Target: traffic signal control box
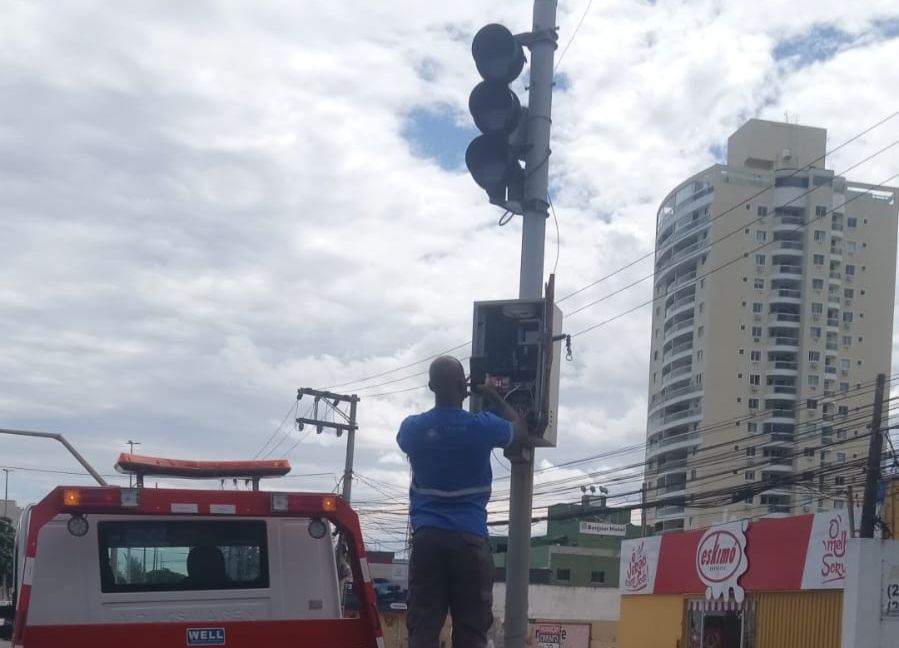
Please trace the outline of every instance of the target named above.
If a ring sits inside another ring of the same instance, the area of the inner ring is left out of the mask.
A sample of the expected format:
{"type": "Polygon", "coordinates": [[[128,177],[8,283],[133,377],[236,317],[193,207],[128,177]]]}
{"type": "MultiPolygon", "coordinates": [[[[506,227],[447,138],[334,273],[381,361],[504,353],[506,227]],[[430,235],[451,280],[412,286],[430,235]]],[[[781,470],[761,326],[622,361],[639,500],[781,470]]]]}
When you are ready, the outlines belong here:
{"type": "MultiPolygon", "coordinates": [[[[556,446],[561,343],[552,339],[561,331],[562,315],[558,307],[544,299],[531,300],[510,300],[474,302],[473,346],[471,362],[471,381],[473,385],[483,384],[487,378],[502,396],[528,421],[531,445],[551,447],[556,446]]],[[[469,408],[474,412],[489,410],[489,406],[473,392],[469,408]]]]}

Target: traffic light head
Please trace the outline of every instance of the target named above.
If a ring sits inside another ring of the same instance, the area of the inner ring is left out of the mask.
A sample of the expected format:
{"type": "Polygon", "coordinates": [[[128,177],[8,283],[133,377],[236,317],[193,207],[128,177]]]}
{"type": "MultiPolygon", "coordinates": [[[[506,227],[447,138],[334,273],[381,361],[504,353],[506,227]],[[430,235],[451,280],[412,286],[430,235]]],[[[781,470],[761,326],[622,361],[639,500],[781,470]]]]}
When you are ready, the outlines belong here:
{"type": "Polygon", "coordinates": [[[476,126],[483,134],[473,140],[466,151],[466,164],[476,183],[487,192],[490,202],[515,211],[514,204],[520,204],[523,196],[524,172],[519,161],[526,147],[524,133],[525,113],[518,98],[508,85],[521,74],[525,60],[523,47],[507,28],[497,23],[484,26],[475,36],[472,45],[472,54],[478,71],[484,80],[473,89],[469,99],[469,108],[476,126]]]}
{"type": "Polygon", "coordinates": [[[489,24],[477,32],[472,43],[472,55],[479,73],[486,80],[497,81],[504,84],[509,84],[521,74],[525,60],[523,49],[515,37],[505,26],[498,24],[489,24]]]}

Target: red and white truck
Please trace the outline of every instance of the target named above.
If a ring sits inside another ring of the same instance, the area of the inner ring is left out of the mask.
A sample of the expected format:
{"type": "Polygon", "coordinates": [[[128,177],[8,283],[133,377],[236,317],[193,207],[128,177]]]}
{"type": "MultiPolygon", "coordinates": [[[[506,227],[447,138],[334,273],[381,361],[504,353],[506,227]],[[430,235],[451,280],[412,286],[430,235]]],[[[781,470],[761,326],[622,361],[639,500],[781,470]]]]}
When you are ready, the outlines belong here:
{"type": "Polygon", "coordinates": [[[136,475],[138,487],[96,486],[60,486],[23,512],[17,530],[12,634],[13,648],[169,648],[197,646],[222,646],[234,648],[375,648],[384,646],[369,568],[357,515],[343,499],[331,494],[260,491],[257,486],[262,477],[284,474],[291,469],[286,461],[199,462],[121,455],[116,469],[136,475]],[[209,490],[142,487],[146,476],[241,478],[253,483],[253,490],[209,490]],[[340,565],[348,565],[348,578],[359,604],[351,618],[343,613],[340,565]]]}

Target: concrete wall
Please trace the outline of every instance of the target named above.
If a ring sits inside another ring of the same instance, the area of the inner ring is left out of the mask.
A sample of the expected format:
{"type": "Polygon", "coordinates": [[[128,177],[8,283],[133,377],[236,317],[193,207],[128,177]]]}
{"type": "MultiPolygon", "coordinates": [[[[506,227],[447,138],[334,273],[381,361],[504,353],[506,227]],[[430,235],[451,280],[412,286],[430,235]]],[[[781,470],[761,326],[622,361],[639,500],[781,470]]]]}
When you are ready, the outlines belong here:
{"type": "MultiPolygon", "coordinates": [[[[569,587],[546,585],[531,585],[529,592],[529,618],[577,621],[617,621],[620,614],[620,594],[618,588],[569,587]]],[[[505,594],[505,583],[496,583],[494,587],[494,616],[500,624],[504,616],[505,594]]]]}
{"type": "Polygon", "coordinates": [[[896,591],[899,587],[899,541],[872,539],[852,539],[847,548],[847,574],[844,592],[842,630],[842,648],[895,648],[899,643],[899,611],[887,612],[890,600],[897,600],[896,591]]]}
{"type": "MultiPolygon", "coordinates": [[[[546,585],[531,585],[529,593],[529,618],[536,621],[549,622],[576,622],[590,625],[590,648],[617,648],[618,620],[620,612],[620,597],[618,588],[565,587],[546,585]]],[[[384,613],[382,619],[386,648],[408,648],[404,613],[384,613]]],[[[503,629],[505,598],[505,584],[497,583],[494,587],[494,623],[489,635],[496,648],[501,648],[505,642],[503,629]]],[[[448,648],[451,644],[451,619],[448,618],[441,636],[441,648],[448,648]]]]}

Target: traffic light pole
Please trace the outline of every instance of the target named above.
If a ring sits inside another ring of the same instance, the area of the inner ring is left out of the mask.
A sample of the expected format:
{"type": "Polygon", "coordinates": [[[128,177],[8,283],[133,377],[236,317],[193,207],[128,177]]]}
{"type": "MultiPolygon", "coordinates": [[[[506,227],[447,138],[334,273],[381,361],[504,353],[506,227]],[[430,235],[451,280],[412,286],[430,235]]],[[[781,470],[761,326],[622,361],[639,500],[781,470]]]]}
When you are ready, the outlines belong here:
{"type": "MultiPolygon", "coordinates": [[[[554,59],[557,38],[556,31],[557,0],[534,0],[533,29],[529,46],[531,52],[527,133],[528,148],[525,164],[524,206],[520,271],[519,297],[523,299],[539,299],[543,297],[544,252],[545,228],[548,215],[548,178],[554,59]]],[[[528,632],[528,599],[531,527],[534,471],[534,448],[527,447],[511,458],[511,494],[509,524],[509,539],[506,569],[505,648],[524,648],[528,632]]]]}

